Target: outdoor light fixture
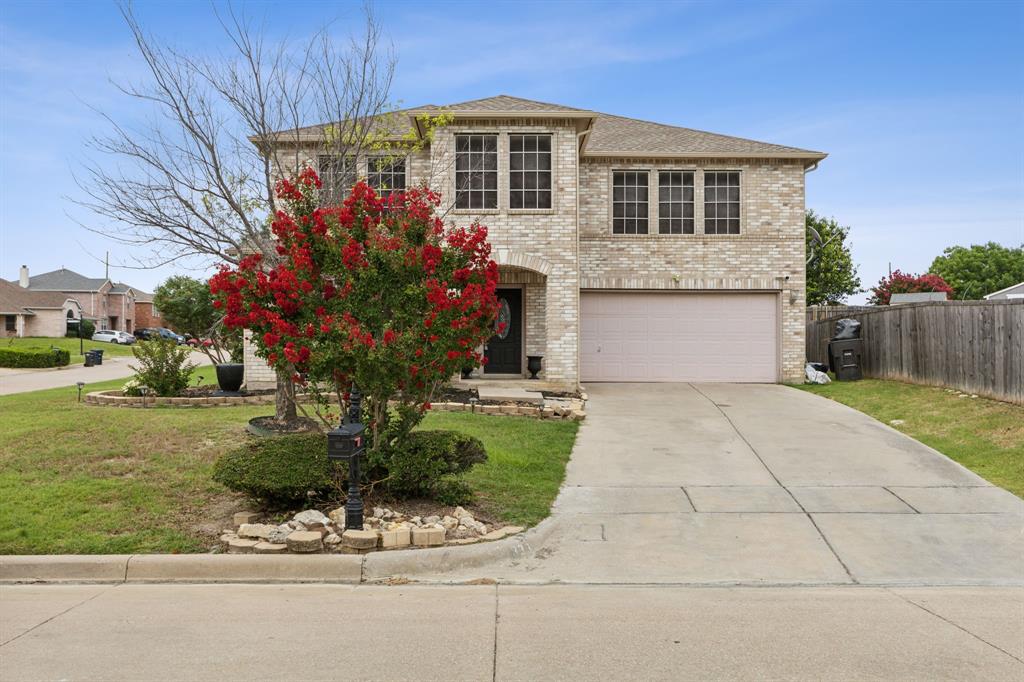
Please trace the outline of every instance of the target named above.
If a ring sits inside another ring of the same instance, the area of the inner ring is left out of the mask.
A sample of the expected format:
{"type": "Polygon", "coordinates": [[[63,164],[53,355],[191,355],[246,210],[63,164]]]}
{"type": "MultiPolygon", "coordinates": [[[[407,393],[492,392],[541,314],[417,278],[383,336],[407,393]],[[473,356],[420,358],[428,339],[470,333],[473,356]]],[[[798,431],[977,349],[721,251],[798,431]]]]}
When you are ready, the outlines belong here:
{"type": "Polygon", "coordinates": [[[146,398],[150,390],[149,386],[140,386],[139,391],[142,397],[142,407],[145,408],[146,406],[146,398]]]}
{"type": "Polygon", "coordinates": [[[76,384],[78,392],[78,402],[80,403],[81,401],[82,391],[85,385],[85,382],[80,381],[76,383],[76,384]]]}
{"type": "Polygon", "coordinates": [[[476,397],[472,397],[468,400],[471,406],[471,412],[475,412],[479,399],[476,397]]]}
{"type": "Polygon", "coordinates": [[[359,457],[365,452],[364,426],[361,422],[361,394],[354,384],[350,393],[350,408],[347,416],[340,425],[327,433],[327,457],[333,461],[345,461],[349,464],[348,483],[348,492],[345,508],[345,529],[362,530],[364,508],[359,489],[360,473],[359,457]]]}

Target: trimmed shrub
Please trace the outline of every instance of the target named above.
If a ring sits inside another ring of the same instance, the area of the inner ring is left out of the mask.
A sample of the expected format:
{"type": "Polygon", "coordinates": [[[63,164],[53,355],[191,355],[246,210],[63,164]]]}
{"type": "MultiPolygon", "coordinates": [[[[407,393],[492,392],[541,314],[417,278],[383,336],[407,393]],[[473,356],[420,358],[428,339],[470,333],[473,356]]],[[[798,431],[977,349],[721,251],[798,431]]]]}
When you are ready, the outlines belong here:
{"type": "Polygon", "coordinates": [[[130,366],[135,372],[135,378],[140,386],[148,386],[157,396],[166,397],[175,396],[188,386],[192,370],[197,366],[187,361],[191,350],[188,346],[179,346],[175,341],[168,339],[154,339],[138,343],[131,349],[140,366],[130,366]]]}
{"type": "Polygon", "coordinates": [[[267,506],[282,507],[305,501],[312,495],[319,496],[335,488],[340,477],[338,467],[326,458],[326,435],[317,433],[305,433],[278,436],[254,440],[224,454],[216,461],[213,479],[232,490],[242,493],[267,506]]]}
{"type": "MultiPolygon", "coordinates": [[[[82,325],[81,338],[89,340],[95,332],[95,324],[90,320],[86,319],[82,319],[80,323],[82,325]]],[[[79,338],[78,325],[69,325],[65,337],[79,338]]]]}
{"type": "Polygon", "coordinates": [[[67,350],[38,348],[19,348],[10,347],[0,349],[0,367],[11,368],[45,368],[65,366],[70,363],[70,355],[67,350]]]}
{"type": "Polygon", "coordinates": [[[450,505],[467,503],[471,497],[471,490],[459,477],[476,464],[486,461],[487,457],[485,448],[479,439],[453,431],[443,430],[413,431],[402,443],[393,447],[387,462],[389,476],[386,485],[388,491],[396,497],[429,497],[450,505]]]}

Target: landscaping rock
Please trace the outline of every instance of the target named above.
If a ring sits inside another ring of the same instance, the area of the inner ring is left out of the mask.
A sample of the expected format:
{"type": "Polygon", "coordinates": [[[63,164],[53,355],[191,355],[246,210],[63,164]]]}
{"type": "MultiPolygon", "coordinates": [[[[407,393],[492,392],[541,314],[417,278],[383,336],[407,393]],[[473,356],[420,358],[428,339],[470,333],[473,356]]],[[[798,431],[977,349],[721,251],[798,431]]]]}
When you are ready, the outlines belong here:
{"type": "Polygon", "coordinates": [[[427,525],[431,525],[439,523],[441,521],[441,517],[436,515],[432,515],[423,519],[423,523],[427,525]]]}
{"type": "Polygon", "coordinates": [[[258,542],[253,548],[254,554],[282,554],[287,553],[289,547],[285,544],[282,544],[266,542],[258,542]]]}
{"type": "Polygon", "coordinates": [[[260,517],[259,513],[247,511],[238,512],[233,515],[233,522],[236,527],[246,524],[256,523],[260,517]]]}
{"type": "Polygon", "coordinates": [[[452,515],[454,517],[457,519],[460,519],[466,516],[468,516],[472,518],[472,514],[466,510],[461,506],[457,506],[452,515]]]}
{"type": "Polygon", "coordinates": [[[326,525],[331,522],[330,518],[319,511],[315,510],[307,510],[299,513],[293,517],[293,521],[303,524],[308,528],[314,524],[318,524],[322,526],[326,525]]]}
{"type": "Polygon", "coordinates": [[[323,546],[322,540],[322,536],[319,532],[311,531],[294,531],[286,538],[286,544],[290,552],[303,553],[312,553],[321,551],[323,546]]]}
{"type": "Polygon", "coordinates": [[[260,541],[240,538],[236,538],[228,541],[227,546],[228,553],[253,553],[255,545],[259,544],[260,541]]]}
{"type": "Polygon", "coordinates": [[[406,528],[398,528],[390,530],[385,530],[381,532],[381,543],[383,548],[387,548],[404,547],[410,545],[411,541],[411,534],[410,530],[407,526],[406,528]]]}
{"type": "Polygon", "coordinates": [[[372,530],[346,530],[342,535],[342,544],[348,548],[360,550],[371,549],[377,547],[378,537],[377,532],[372,530]]]}
{"type": "Polygon", "coordinates": [[[339,507],[329,512],[328,515],[331,521],[340,527],[344,526],[345,516],[345,511],[344,507],[339,507]]]}
{"type": "Polygon", "coordinates": [[[441,521],[442,526],[448,531],[452,531],[459,526],[459,520],[454,517],[450,516],[444,516],[441,521]]]}
{"type": "Polygon", "coordinates": [[[240,537],[261,539],[265,540],[269,538],[271,534],[277,530],[277,526],[266,524],[257,524],[247,523],[240,526],[237,533],[240,537]]]}
{"type": "Polygon", "coordinates": [[[417,546],[425,547],[430,546],[438,546],[444,544],[445,534],[445,528],[429,527],[417,528],[412,529],[412,543],[417,546]]]}
{"type": "Polygon", "coordinates": [[[285,543],[287,538],[295,530],[285,523],[276,527],[274,531],[268,535],[268,542],[276,544],[280,544],[285,543]]]}
{"type": "Polygon", "coordinates": [[[338,535],[334,533],[330,533],[323,538],[324,545],[328,546],[332,546],[340,544],[342,542],[342,538],[338,535]]]}

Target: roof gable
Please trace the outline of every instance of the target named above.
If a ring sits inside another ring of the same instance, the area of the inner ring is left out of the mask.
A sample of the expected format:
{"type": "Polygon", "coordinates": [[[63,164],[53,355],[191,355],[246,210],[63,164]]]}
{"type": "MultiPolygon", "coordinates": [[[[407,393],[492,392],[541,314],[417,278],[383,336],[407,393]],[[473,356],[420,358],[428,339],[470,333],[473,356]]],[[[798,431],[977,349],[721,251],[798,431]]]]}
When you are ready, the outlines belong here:
{"type": "Polygon", "coordinates": [[[76,272],[62,268],[61,269],[33,276],[29,280],[29,289],[45,291],[87,291],[92,292],[100,290],[108,280],[104,278],[89,278],[76,272]]]}
{"type": "Polygon", "coordinates": [[[31,309],[51,309],[62,308],[67,300],[73,300],[78,305],[74,298],[67,296],[64,292],[54,291],[46,291],[26,289],[15,283],[0,279],[0,314],[32,314],[31,309]]]}

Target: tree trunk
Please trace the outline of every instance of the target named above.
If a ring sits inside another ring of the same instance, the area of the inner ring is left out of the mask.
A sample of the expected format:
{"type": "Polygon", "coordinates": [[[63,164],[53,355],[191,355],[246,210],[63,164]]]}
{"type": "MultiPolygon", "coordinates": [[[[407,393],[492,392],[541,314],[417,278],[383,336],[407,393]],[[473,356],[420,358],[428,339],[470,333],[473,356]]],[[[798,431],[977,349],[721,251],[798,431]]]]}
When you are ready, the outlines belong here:
{"type": "Polygon", "coordinates": [[[295,399],[295,391],[293,382],[290,373],[278,371],[276,374],[277,382],[277,387],[275,399],[275,419],[278,421],[291,421],[297,418],[295,399]]]}

